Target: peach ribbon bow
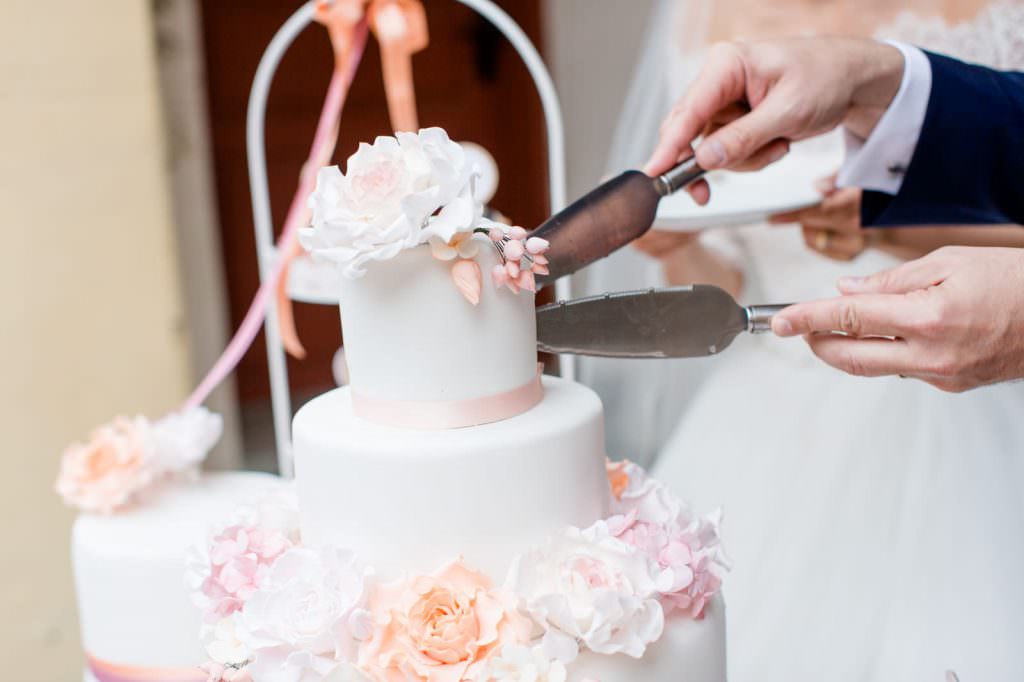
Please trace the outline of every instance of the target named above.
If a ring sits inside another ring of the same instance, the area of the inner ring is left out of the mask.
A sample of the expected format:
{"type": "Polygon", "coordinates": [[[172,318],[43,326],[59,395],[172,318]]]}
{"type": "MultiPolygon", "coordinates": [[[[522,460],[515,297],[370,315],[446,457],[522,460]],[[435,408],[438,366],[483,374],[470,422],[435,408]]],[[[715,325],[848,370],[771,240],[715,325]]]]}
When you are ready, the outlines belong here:
{"type": "Polygon", "coordinates": [[[413,81],[412,55],[426,48],[430,42],[425,11],[420,0],[371,0],[367,14],[370,25],[381,47],[383,79],[392,126],[395,131],[415,131],[419,128],[413,81]]]}

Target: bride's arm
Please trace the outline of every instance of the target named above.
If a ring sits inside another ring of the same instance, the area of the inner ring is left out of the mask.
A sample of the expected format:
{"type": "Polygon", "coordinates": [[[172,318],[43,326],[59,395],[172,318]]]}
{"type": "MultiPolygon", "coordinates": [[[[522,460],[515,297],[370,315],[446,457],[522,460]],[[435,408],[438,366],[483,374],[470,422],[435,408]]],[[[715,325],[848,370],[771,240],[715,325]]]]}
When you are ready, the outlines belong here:
{"type": "Polygon", "coordinates": [[[850,188],[836,190],[833,177],[824,180],[821,186],[824,197],[822,203],[811,208],[775,216],[771,222],[778,224],[798,223],[803,230],[805,241],[809,248],[836,260],[851,260],[867,249],[874,248],[904,259],[916,259],[944,246],[1024,247],[1024,227],[1008,225],[1000,226],[919,226],[900,228],[883,228],[863,229],[861,221],[861,190],[850,188]]]}
{"type": "Polygon", "coordinates": [[[718,250],[710,247],[701,241],[699,233],[682,233],[652,230],[632,244],[639,250],[661,263],[666,283],[672,286],[681,286],[691,284],[711,284],[726,290],[736,298],[742,291],[744,280],[742,269],[737,266],[733,260],[726,257],[718,250]]]}

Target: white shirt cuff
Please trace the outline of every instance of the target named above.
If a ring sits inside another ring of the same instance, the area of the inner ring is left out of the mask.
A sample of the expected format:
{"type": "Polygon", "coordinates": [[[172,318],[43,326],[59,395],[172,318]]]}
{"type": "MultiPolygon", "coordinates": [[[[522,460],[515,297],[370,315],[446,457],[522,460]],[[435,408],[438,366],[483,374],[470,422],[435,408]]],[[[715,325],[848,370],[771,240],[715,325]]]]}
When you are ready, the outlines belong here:
{"type": "Polygon", "coordinates": [[[923,125],[931,92],[932,74],[929,60],[920,49],[902,43],[886,41],[901,51],[904,57],[904,72],[900,87],[890,106],[866,141],[845,130],[846,155],[836,183],[841,187],[858,187],[894,195],[898,194],[917,145],[923,125]]]}

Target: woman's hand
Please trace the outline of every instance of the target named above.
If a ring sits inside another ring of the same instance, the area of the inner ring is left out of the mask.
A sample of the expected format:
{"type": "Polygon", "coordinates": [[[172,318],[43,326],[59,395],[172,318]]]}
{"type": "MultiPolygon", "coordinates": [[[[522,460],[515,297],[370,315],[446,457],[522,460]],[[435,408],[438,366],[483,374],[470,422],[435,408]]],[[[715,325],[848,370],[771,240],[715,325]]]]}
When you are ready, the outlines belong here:
{"type": "Polygon", "coordinates": [[[855,188],[837,189],[834,175],[819,181],[818,188],[824,197],[822,203],[806,209],[780,214],[772,217],[770,222],[774,224],[799,223],[802,229],[805,242],[809,248],[835,260],[850,261],[878,242],[880,232],[863,230],[861,222],[861,208],[862,190],[855,188]]]}
{"type": "Polygon", "coordinates": [[[631,244],[647,256],[663,261],[669,259],[682,249],[688,247],[697,241],[699,237],[699,232],[680,232],[651,229],[631,244]]]}

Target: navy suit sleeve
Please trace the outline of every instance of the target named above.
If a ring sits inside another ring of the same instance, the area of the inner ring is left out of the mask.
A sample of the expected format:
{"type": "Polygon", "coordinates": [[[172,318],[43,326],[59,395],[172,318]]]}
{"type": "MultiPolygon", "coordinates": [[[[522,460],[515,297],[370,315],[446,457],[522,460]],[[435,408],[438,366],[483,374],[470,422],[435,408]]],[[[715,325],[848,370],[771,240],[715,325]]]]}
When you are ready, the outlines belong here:
{"type": "Polygon", "coordinates": [[[899,192],[896,196],[878,192],[863,192],[862,217],[864,226],[1024,223],[1024,73],[1007,73],[969,64],[926,52],[932,67],[932,90],[919,141],[899,192]]]}

